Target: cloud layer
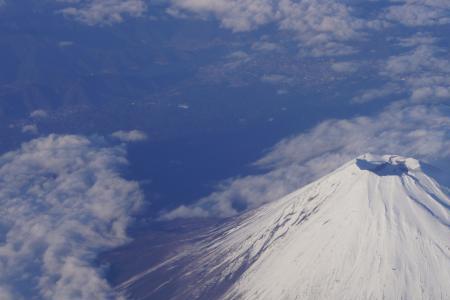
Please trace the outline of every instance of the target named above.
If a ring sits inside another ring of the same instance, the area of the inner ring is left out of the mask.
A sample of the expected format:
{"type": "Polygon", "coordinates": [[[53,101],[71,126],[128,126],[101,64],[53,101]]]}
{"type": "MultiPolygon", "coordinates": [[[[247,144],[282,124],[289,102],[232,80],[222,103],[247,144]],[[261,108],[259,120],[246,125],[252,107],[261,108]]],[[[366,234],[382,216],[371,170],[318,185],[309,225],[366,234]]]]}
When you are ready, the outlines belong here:
{"type": "Polygon", "coordinates": [[[131,215],[138,207],[143,199],[137,183],[124,180],[119,174],[120,167],[126,163],[125,152],[121,146],[106,147],[101,140],[91,139],[73,135],[65,136],[52,135],[36,139],[22,145],[20,149],[0,156],[0,299],[111,299],[116,298],[112,290],[102,276],[102,271],[92,265],[98,252],[120,245],[127,241],[126,230],[131,215]]]}
{"type": "MultiPolygon", "coordinates": [[[[450,65],[448,53],[440,44],[440,39],[426,32],[420,32],[412,35],[402,34],[398,37],[389,35],[391,31],[387,30],[383,35],[390,50],[364,63],[347,56],[345,61],[334,62],[330,64],[330,69],[337,73],[349,73],[356,72],[367,65],[366,75],[381,86],[371,86],[355,92],[352,102],[360,104],[379,99],[397,100],[377,116],[325,121],[308,132],[280,142],[264,157],[254,164],[267,173],[239,178],[232,178],[223,182],[217,187],[217,191],[193,204],[181,206],[174,210],[162,214],[162,219],[171,219],[181,217],[232,216],[247,208],[254,208],[280,197],[329,172],[346,161],[366,152],[389,153],[411,156],[428,161],[450,162],[450,118],[447,103],[450,98],[450,65]]],[[[383,25],[381,20],[363,22],[351,15],[352,9],[340,3],[316,1],[279,1],[276,10],[279,16],[270,21],[276,23],[280,28],[293,30],[298,33],[297,37],[311,50],[310,54],[317,56],[336,55],[346,47],[345,42],[364,36],[362,30],[373,28],[380,29],[383,25]],[[337,43],[337,48],[328,53],[323,51],[328,43],[337,43]],[[282,5],[293,5],[284,15],[280,13],[282,5]],[[314,25],[303,35],[302,30],[309,27],[301,22],[307,22],[314,25]],[[328,19],[328,8],[338,13],[328,19]],[[326,28],[335,29],[335,32],[328,32],[326,28]],[[319,37],[318,42],[316,48],[314,40],[319,37]],[[298,26],[292,25],[297,22],[302,23],[298,26]],[[297,5],[304,9],[296,10],[297,5]]],[[[281,73],[264,75],[260,80],[274,84],[284,83],[290,78],[281,73]]],[[[439,10],[449,5],[437,1],[413,1],[418,5],[429,5],[439,10]]],[[[237,61],[241,63],[251,59],[249,55],[242,52],[237,61]]],[[[398,2],[393,6],[408,5],[413,2],[398,2]]],[[[234,30],[250,30],[250,28],[234,28],[234,30]]],[[[274,52],[280,49],[272,47],[274,52]]],[[[226,27],[230,25],[222,23],[226,27]]]]}
{"type": "Polygon", "coordinates": [[[410,94],[410,100],[417,102],[441,101],[446,100],[450,97],[450,64],[447,52],[440,48],[433,45],[423,44],[414,48],[411,51],[390,57],[384,67],[382,74],[404,86],[406,91],[410,94]]]}
{"type": "Polygon", "coordinates": [[[395,21],[407,26],[420,26],[443,25],[450,23],[450,3],[445,0],[391,0],[395,4],[387,8],[385,15],[385,17],[391,21],[395,21]]]}
{"type": "Polygon", "coordinates": [[[111,25],[115,23],[119,23],[123,21],[125,16],[138,17],[142,15],[147,10],[147,6],[143,0],[88,0],[74,1],[68,0],[64,2],[70,3],[70,6],[61,10],[61,13],[66,16],[72,18],[88,25],[111,25]]]}
{"type": "Polygon", "coordinates": [[[440,161],[450,159],[450,117],[442,113],[439,108],[422,105],[409,106],[402,103],[396,103],[375,117],[360,117],[344,120],[332,120],[321,123],[309,132],[281,141],[254,165],[267,172],[263,174],[231,179],[221,184],[216,192],[202,199],[190,206],[182,206],[170,212],[163,214],[162,219],[170,219],[182,217],[193,217],[216,216],[225,217],[235,215],[244,208],[254,208],[266,203],[277,199],[326,174],[347,161],[367,152],[386,154],[396,154],[415,157],[427,161],[440,161]]]}
{"type": "Polygon", "coordinates": [[[320,0],[303,0],[299,1],[285,0],[278,1],[268,0],[219,0],[215,1],[201,0],[171,0],[172,4],[168,11],[175,16],[184,16],[188,13],[203,17],[213,16],[221,22],[222,27],[238,32],[254,30],[266,25],[275,24],[279,29],[293,32],[292,38],[298,42],[305,54],[316,56],[341,55],[353,53],[355,49],[343,43],[362,37],[362,29],[374,27],[376,23],[364,21],[352,15],[352,8],[340,1],[320,0]]]}

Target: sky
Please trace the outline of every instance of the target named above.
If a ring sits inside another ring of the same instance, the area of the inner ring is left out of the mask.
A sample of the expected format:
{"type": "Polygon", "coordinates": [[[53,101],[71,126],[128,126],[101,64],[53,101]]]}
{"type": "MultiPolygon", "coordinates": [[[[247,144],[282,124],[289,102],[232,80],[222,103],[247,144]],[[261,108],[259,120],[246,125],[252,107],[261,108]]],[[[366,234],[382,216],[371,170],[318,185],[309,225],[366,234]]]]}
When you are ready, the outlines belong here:
{"type": "Polygon", "coordinates": [[[96,264],[97,254],[129,243],[134,226],[161,221],[171,222],[182,218],[229,217],[275,200],[332,171],[347,161],[367,152],[410,156],[444,169],[450,166],[450,62],[448,53],[450,26],[450,2],[442,0],[371,0],[214,0],[0,0],[0,65],[0,193],[0,299],[64,299],[119,299],[106,279],[107,268],[96,264]]]}

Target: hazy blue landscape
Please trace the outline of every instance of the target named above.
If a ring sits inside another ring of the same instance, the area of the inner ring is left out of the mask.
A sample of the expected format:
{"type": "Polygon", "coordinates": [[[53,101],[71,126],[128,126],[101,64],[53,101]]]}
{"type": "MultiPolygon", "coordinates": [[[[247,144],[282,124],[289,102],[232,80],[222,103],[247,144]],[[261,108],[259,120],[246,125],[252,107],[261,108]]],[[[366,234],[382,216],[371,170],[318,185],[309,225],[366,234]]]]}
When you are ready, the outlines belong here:
{"type": "MultiPolygon", "coordinates": [[[[233,220],[295,191],[365,153],[400,155],[436,166],[444,173],[450,165],[450,4],[443,0],[360,1],[355,0],[59,0],[0,0],[0,299],[116,299],[121,293],[130,299],[182,299],[188,282],[170,281],[181,276],[182,269],[153,270],[141,288],[124,288],[124,282],[164,261],[204,237],[214,240],[208,233],[225,224],[235,224],[233,220]]],[[[189,290],[200,299],[222,296],[234,281],[230,280],[210,293],[189,290]]]]}

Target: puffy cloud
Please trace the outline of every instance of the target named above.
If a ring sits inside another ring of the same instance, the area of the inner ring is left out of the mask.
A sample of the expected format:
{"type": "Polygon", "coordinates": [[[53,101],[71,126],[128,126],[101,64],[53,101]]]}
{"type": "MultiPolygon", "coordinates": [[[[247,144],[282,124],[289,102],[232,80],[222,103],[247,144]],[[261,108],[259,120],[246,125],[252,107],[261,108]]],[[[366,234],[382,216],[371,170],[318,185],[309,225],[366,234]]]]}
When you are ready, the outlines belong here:
{"type": "Polygon", "coordinates": [[[38,110],[34,110],[34,111],[30,113],[30,117],[33,118],[44,118],[48,117],[48,113],[44,110],[40,109],[38,110]]]}
{"type": "Polygon", "coordinates": [[[109,299],[116,298],[114,292],[102,276],[102,271],[92,264],[98,252],[121,245],[127,241],[126,230],[131,214],[139,207],[142,197],[138,184],[121,178],[119,172],[120,167],[126,164],[125,151],[122,146],[108,147],[99,139],[90,139],[74,135],[65,136],[52,135],[27,142],[18,150],[0,156],[0,299],[109,299]]]}
{"type": "Polygon", "coordinates": [[[339,1],[306,0],[298,1],[285,0],[279,2],[279,7],[282,17],[280,18],[279,25],[281,29],[293,31],[299,41],[304,54],[315,56],[324,56],[345,55],[353,53],[357,51],[352,47],[344,43],[353,40],[362,36],[362,30],[367,28],[368,24],[367,22],[357,18],[352,13],[352,8],[339,1]]]}
{"type": "Polygon", "coordinates": [[[189,206],[183,206],[162,215],[163,220],[184,217],[220,216],[224,217],[234,215],[244,208],[254,208],[285,195],[295,190],[309,182],[331,171],[350,159],[367,152],[411,156],[428,161],[447,161],[450,156],[450,117],[442,113],[439,108],[420,105],[416,106],[405,106],[399,102],[390,106],[383,112],[373,117],[360,117],[343,120],[331,120],[323,122],[307,133],[283,140],[276,145],[263,157],[253,165],[267,171],[263,174],[229,179],[221,184],[217,191],[189,206]]]}
{"type": "Polygon", "coordinates": [[[450,3],[446,0],[395,0],[395,5],[389,6],[383,15],[389,20],[398,22],[408,26],[419,26],[442,25],[450,23],[450,3]]]}
{"type": "Polygon", "coordinates": [[[428,34],[420,33],[414,35],[397,39],[397,43],[391,47],[401,50],[395,54],[382,59],[377,63],[372,64],[378,69],[378,73],[374,75],[374,81],[380,81],[388,82],[379,87],[361,90],[353,97],[352,102],[357,103],[365,103],[373,100],[382,99],[388,99],[394,96],[400,98],[406,98],[412,102],[431,103],[442,102],[450,100],[450,62],[448,58],[448,54],[446,50],[437,46],[439,39],[428,34]]]}
{"type": "Polygon", "coordinates": [[[410,100],[417,102],[433,102],[446,100],[450,100],[450,62],[446,57],[446,53],[442,48],[427,44],[423,44],[414,48],[409,52],[389,57],[383,67],[381,74],[389,78],[398,85],[403,87],[410,95],[410,100]]]}
{"type": "Polygon", "coordinates": [[[392,56],[388,60],[385,67],[385,72],[389,75],[400,76],[405,75],[410,73],[421,74],[428,72],[439,73],[450,73],[450,62],[447,60],[437,56],[442,53],[440,48],[426,45],[420,45],[408,53],[392,56]]]}
{"type": "Polygon", "coordinates": [[[274,1],[270,0],[200,0],[172,0],[172,6],[169,10],[170,14],[177,15],[181,12],[192,12],[203,16],[212,15],[219,19],[223,27],[231,29],[235,32],[252,30],[260,26],[271,22],[277,18],[277,8],[274,1]]]}
{"type": "Polygon", "coordinates": [[[393,47],[398,47],[399,52],[386,58],[380,59],[380,63],[375,64],[379,71],[374,80],[381,80],[386,83],[376,88],[366,89],[359,92],[353,97],[352,102],[360,104],[379,99],[390,99],[404,97],[410,101],[416,103],[432,103],[448,101],[450,98],[450,64],[445,49],[437,46],[439,39],[423,32],[414,35],[397,39],[393,47]]]}
{"type": "Polygon", "coordinates": [[[353,53],[355,49],[343,43],[362,36],[361,29],[373,27],[371,23],[359,19],[352,15],[352,9],[340,1],[320,0],[302,0],[298,1],[286,0],[275,1],[271,0],[172,0],[169,12],[176,16],[180,15],[184,12],[190,12],[203,17],[212,16],[219,20],[222,26],[237,32],[254,30],[268,24],[276,24],[281,30],[288,30],[294,33],[293,38],[298,40],[303,54],[317,56],[340,55],[353,53]]]}
{"type": "Polygon", "coordinates": [[[68,2],[71,6],[61,10],[61,13],[66,16],[72,18],[88,25],[110,25],[122,22],[125,16],[139,17],[147,10],[147,6],[143,0],[89,0],[73,1],[69,0],[63,2],[68,2]]]}
{"type": "Polygon", "coordinates": [[[134,142],[143,141],[147,139],[148,138],[146,134],[144,132],[137,130],[125,131],[121,130],[115,132],[111,134],[111,136],[123,142],[134,142]]]}

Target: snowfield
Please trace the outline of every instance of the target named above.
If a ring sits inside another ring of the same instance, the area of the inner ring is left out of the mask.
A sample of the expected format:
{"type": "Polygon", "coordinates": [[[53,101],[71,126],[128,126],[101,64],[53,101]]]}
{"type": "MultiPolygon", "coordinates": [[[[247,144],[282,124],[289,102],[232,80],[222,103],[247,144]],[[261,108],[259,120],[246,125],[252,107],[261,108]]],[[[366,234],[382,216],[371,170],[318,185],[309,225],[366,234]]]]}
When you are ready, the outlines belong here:
{"type": "MultiPolygon", "coordinates": [[[[378,156],[366,154],[350,162],[328,175],[279,200],[247,213],[223,227],[209,232],[209,237],[180,255],[180,259],[188,255],[192,259],[178,276],[179,281],[195,278],[185,286],[177,285],[179,291],[168,298],[180,300],[184,297],[204,299],[210,297],[227,299],[450,299],[450,199],[442,187],[423,170],[431,168],[413,159],[392,155],[378,156]]],[[[132,287],[136,280],[143,277],[138,276],[121,287],[132,287]]],[[[151,272],[165,265],[173,264],[173,259],[147,272],[151,272]]]]}

